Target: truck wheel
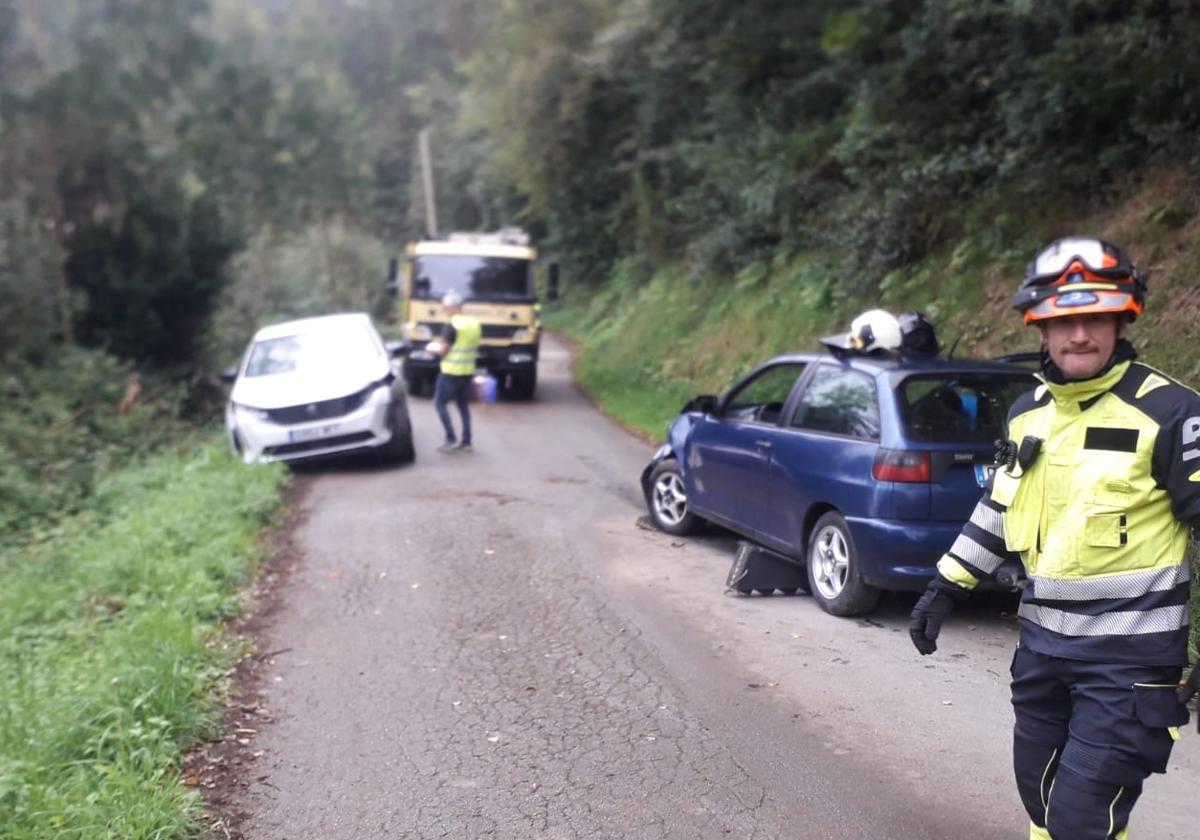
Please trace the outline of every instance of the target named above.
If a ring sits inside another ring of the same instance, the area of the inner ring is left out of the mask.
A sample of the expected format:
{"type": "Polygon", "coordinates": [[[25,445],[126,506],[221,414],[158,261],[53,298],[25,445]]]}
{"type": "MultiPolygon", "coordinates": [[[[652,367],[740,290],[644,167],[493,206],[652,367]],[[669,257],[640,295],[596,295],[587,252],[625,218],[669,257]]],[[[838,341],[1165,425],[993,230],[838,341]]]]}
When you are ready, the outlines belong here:
{"type": "Polygon", "coordinates": [[[533,398],[536,389],[537,379],[536,369],[527,373],[517,373],[511,374],[511,385],[509,391],[512,397],[516,399],[529,400],[533,398]]]}
{"type": "Polygon", "coordinates": [[[435,379],[427,374],[421,373],[405,374],[406,389],[409,395],[420,397],[432,396],[434,389],[434,385],[435,379]]]}
{"type": "Polygon", "coordinates": [[[844,617],[868,614],[876,605],[881,591],[862,581],[856,549],[849,529],[843,517],[833,510],[821,516],[814,526],[808,552],[807,573],[812,595],[827,613],[844,617]]]}

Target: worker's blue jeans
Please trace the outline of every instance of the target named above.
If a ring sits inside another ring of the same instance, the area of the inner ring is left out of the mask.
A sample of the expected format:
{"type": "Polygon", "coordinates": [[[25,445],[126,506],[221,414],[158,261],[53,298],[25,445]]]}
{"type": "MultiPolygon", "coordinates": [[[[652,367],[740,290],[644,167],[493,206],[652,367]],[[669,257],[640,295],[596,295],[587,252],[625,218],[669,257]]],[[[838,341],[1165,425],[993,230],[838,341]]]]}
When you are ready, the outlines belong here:
{"type": "Polygon", "coordinates": [[[1187,708],[1177,701],[1175,691],[1182,670],[1177,666],[1132,665],[1088,662],[1045,656],[1020,646],[1012,663],[1012,701],[1016,717],[1014,733],[1014,767],[1020,796],[1033,824],[1046,829],[1054,840],[1099,840],[1121,836],[1147,776],[1165,771],[1174,740],[1171,729],[1187,722],[1187,708]]]}
{"type": "Polygon", "coordinates": [[[448,402],[453,398],[458,408],[462,425],[462,434],[461,441],[463,445],[470,445],[472,441],[469,402],[473,377],[469,375],[463,376],[452,376],[439,373],[435,386],[434,405],[445,432],[445,442],[452,444],[456,442],[456,437],[447,406],[448,402]]]}

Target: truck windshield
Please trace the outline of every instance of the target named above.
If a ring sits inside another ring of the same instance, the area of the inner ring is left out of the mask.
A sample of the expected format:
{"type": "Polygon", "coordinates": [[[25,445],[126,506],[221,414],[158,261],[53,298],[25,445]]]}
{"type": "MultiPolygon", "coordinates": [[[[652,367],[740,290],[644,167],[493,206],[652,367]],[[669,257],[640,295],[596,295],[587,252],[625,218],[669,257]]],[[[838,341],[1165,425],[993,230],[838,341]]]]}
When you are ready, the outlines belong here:
{"type": "Polygon", "coordinates": [[[452,255],[415,256],[413,270],[413,297],[425,299],[439,299],[449,291],[457,292],[466,300],[489,301],[529,301],[534,297],[533,293],[529,260],[508,258],[452,255]]]}

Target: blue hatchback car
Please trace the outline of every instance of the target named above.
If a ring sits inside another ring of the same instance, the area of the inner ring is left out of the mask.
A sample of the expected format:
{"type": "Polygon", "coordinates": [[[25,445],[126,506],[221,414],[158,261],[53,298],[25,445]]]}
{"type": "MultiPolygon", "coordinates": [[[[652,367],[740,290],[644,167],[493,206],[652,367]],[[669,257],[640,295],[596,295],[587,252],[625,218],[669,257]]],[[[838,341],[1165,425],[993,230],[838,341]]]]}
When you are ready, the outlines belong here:
{"type": "Polygon", "coordinates": [[[810,592],[827,612],[843,616],[862,615],[874,608],[882,590],[922,590],[976,505],[993,464],[996,440],[1005,437],[1008,409],[1017,396],[1038,384],[1028,368],[997,362],[819,352],[776,357],[754,370],[719,397],[695,397],[669,426],[667,438],[641,476],[649,514],[659,529],[678,536],[692,532],[708,520],[806,566],[810,592]]]}

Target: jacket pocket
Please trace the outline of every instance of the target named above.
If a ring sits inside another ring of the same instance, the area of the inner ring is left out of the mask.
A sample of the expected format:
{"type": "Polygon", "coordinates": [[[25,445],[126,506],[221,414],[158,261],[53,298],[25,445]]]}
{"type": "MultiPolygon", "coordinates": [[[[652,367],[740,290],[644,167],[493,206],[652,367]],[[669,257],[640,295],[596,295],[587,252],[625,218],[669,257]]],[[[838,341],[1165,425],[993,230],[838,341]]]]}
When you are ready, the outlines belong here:
{"type": "Polygon", "coordinates": [[[1002,470],[997,470],[991,498],[1007,508],[1003,516],[1004,537],[1007,550],[1023,554],[1034,547],[1040,515],[1040,499],[1034,491],[1037,479],[1036,475],[1029,472],[1015,477],[1002,470]]]}
{"type": "Polygon", "coordinates": [[[1149,684],[1134,684],[1133,688],[1136,717],[1150,732],[1151,737],[1142,744],[1141,760],[1146,770],[1152,773],[1162,773],[1166,771],[1173,745],[1180,737],[1180,727],[1188,723],[1189,715],[1188,708],[1177,700],[1177,685],[1149,684]]]}
{"type": "Polygon", "coordinates": [[[1087,547],[1118,548],[1127,543],[1126,514],[1118,512],[1097,512],[1087,514],[1084,523],[1084,542],[1087,547]]]}
{"type": "Polygon", "coordinates": [[[1092,499],[1096,504],[1113,507],[1127,507],[1134,495],[1135,489],[1131,483],[1123,479],[1114,479],[1110,478],[1103,481],[1093,489],[1092,499]]]}

